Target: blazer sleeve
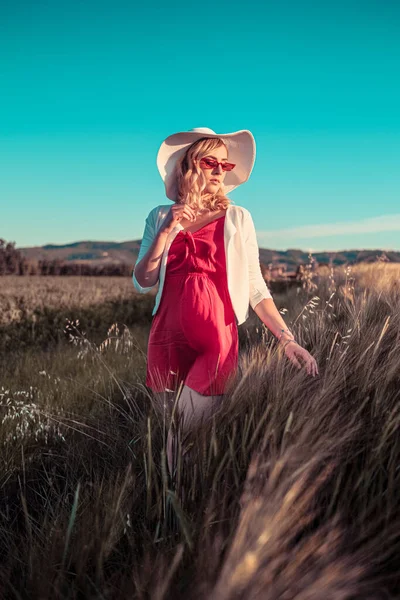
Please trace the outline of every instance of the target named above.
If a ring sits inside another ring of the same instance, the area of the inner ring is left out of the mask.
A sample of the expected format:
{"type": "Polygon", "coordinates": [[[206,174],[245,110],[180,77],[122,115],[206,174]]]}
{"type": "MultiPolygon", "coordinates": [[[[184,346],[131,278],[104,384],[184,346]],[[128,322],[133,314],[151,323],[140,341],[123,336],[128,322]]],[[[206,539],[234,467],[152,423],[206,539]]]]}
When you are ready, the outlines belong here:
{"type": "Polygon", "coordinates": [[[253,219],[250,212],[246,210],[245,225],[244,229],[245,235],[245,246],[248,260],[249,282],[249,302],[253,310],[260,301],[267,298],[272,298],[271,292],[270,292],[262,275],[259,258],[259,251],[253,219]]]}
{"type": "Polygon", "coordinates": [[[152,286],[148,287],[142,287],[138,282],[135,276],[135,270],[136,266],[141,259],[147,252],[151,245],[155,237],[156,233],[156,228],[155,226],[158,206],[148,214],[145,220],[145,225],[140,248],[139,252],[133,271],[132,276],[133,284],[137,291],[144,294],[148,292],[156,286],[158,282],[152,286]]]}

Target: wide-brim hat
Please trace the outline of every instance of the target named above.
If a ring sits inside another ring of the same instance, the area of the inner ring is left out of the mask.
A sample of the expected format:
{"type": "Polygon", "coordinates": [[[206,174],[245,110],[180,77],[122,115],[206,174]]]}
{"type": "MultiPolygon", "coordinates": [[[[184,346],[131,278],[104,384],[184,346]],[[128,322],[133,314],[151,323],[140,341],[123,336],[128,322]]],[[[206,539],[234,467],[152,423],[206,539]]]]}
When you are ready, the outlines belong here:
{"type": "Polygon", "coordinates": [[[219,134],[208,128],[202,127],[176,133],[169,136],[162,142],[157,155],[157,166],[165,185],[166,195],[169,199],[174,201],[178,200],[177,180],[175,167],[178,160],[186,151],[188,147],[201,138],[220,138],[227,147],[229,161],[237,164],[232,171],[227,171],[223,182],[226,194],[230,192],[237,187],[248,180],[254,166],[256,151],[255,139],[249,130],[241,130],[231,133],[219,134]]]}

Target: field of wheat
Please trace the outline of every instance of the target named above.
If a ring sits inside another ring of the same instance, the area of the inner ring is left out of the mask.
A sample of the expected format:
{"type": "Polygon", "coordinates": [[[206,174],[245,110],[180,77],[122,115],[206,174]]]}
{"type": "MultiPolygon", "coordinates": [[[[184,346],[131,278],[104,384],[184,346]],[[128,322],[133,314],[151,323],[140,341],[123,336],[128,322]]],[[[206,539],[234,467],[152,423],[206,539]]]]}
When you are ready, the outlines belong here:
{"type": "Polygon", "coordinates": [[[239,329],[240,365],[221,409],[180,447],[177,474],[172,478],[167,470],[165,448],[168,430],[173,424],[172,406],[156,403],[145,385],[146,347],[155,295],[137,295],[129,277],[0,277],[0,443],[1,447],[0,494],[0,599],[82,599],[299,600],[386,599],[400,596],[400,265],[380,262],[308,274],[301,285],[273,298],[298,340],[317,360],[320,376],[312,378],[289,362],[271,334],[254,313],[239,329]]]}

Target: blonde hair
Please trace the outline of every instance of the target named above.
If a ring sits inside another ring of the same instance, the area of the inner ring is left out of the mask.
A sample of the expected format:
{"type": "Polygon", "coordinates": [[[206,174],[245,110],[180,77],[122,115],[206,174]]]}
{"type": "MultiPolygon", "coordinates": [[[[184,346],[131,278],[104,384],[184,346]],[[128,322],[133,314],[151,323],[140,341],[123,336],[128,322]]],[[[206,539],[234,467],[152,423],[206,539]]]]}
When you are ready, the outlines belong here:
{"type": "Polygon", "coordinates": [[[212,151],[222,145],[226,147],[222,139],[218,138],[210,138],[204,137],[193,143],[176,163],[176,169],[178,196],[176,203],[189,205],[195,210],[208,209],[212,211],[219,210],[225,210],[230,204],[230,199],[225,195],[223,182],[215,193],[201,194],[207,184],[202,170],[194,160],[198,162],[212,151]]]}

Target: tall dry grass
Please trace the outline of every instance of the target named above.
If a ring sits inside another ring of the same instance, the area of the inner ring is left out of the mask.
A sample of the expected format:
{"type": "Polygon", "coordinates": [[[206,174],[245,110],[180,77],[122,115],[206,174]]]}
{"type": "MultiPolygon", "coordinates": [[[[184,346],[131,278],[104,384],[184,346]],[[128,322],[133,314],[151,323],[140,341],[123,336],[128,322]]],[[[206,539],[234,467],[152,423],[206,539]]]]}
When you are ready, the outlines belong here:
{"type": "Polygon", "coordinates": [[[110,327],[103,343],[94,343],[75,319],[66,324],[68,342],[49,353],[39,350],[17,364],[13,374],[5,369],[0,391],[2,470],[0,474],[0,598],[21,598],[258,599],[378,599],[399,597],[400,519],[400,403],[400,294],[397,270],[394,277],[384,265],[338,270],[323,277],[310,277],[302,288],[275,299],[296,336],[318,361],[320,378],[311,378],[291,365],[254,313],[240,332],[241,354],[239,368],[220,411],[209,422],[198,428],[179,451],[178,470],[171,478],[166,467],[165,444],[173,406],[156,404],[144,385],[145,337],[139,338],[121,325],[110,327]]]}
{"type": "Polygon", "coordinates": [[[15,357],[18,364],[30,350],[34,355],[38,350],[52,351],[58,346],[64,344],[66,337],[64,331],[67,320],[80,320],[82,328],[94,343],[101,343],[108,328],[113,322],[125,323],[129,327],[136,328],[136,331],[148,329],[154,302],[154,292],[144,296],[136,294],[130,278],[112,277],[42,277],[36,276],[28,277],[6,276],[0,278],[0,356],[7,355],[11,361],[15,357]]]}

